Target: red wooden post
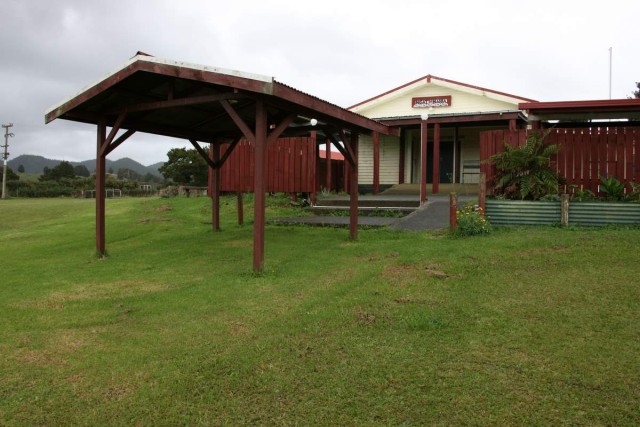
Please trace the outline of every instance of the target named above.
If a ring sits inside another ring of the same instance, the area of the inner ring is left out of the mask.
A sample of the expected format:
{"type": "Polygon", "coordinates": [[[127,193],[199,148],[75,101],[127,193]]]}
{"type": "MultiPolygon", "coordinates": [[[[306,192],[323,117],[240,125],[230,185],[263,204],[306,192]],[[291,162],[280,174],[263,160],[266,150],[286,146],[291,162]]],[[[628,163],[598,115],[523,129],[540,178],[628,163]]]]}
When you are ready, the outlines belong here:
{"type": "Polygon", "coordinates": [[[454,153],[454,165],[453,167],[454,171],[452,179],[452,183],[461,183],[460,158],[460,147],[458,135],[458,129],[457,125],[454,129],[453,147],[454,153]]]}
{"type": "Polygon", "coordinates": [[[351,240],[356,240],[358,231],[358,135],[352,132],[350,144],[353,154],[353,163],[350,169],[350,177],[349,181],[350,193],[350,236],[351,240]]]}
{"type": "Polygon", "coordinates": [[[104,152],[103,146],[106,139],[106,124],[102,122],[97,125],[97,146],[96,169],[96,247],[97,253],[101,256],[105,256],[105,180],[106,156],[104,152]]]}
{"type": "Polygon", "coordinates": [[[405,146],[404,133],[402,133],[400,138],[399,153],[399,171],[398,182],[399,184],[403,184],[405,180],[405,146]]]}
{"type": "MultiPolygon", "coordinates": [[[[219,219],[220,213],[220,185],[221,181],[220,176],[220,167],[212,169],[210,175],[211,179],[212,203],[212,229],[215,231],[220,231],[219,219]]],[[[217,163],[220,159],[220,144],[214,141],[210,146],[210,157],[213,162],[217,163]]]]}
{"type": "Polygon", "coordinates": [[[310,157],[314,161],[309,163],[309,170],[312,165],[314,169],[306,171],[306,173],[311,173],[312,186],[313,190],[310,194],[310,204],[315,207],[317,199],[317,192],[319,189],[320,184],[319,180],[320,162],[320,155],[318,147],[316,140],[316,131],[310,131],[311,146],[313,147],[309,155],[314,157],[310,157]]]}
{"type": "Polygon", "coordinates": [[[433,157],[432,159],[433,165],[432,172],[433,170],[432,183],[432,193],[436,195],[439,191],[440,173],[440,124],[436,123],[434,126],[434,137],[433,157]]]}
{"type": "Polygon", "coordinates": [[[483,172],[480,173],[479,184],[479,206],[481,209],[481,215],[483,216],[485,215],[486,205],[486,174],[483,172]]]}
{"type": "Polygon", "coordinates": [[[332,186],[331,165],[331,142],[327,138],[326,145],[325,154],[325,158],[326,174],[325,172],[326,184],[325,182],[326,191],[329,192],[332,190],[332,186]]]}
{"type": "Polygon", "coordinates": [[[254,203],[253,250],[253,267],[254,271],[262,271],[264,267],[264,245],[265,223],[265,169],[267,134],[267,112],[263,102],[259,100],[256,103],[255,143],[254,188],[254,203]]]}
{"type": "Polygon", "coordinates": [[[450,226],[451,230],[455,230],[457,227],[457,193],[450,193],[450,203],[449,218],[450,226]]]}
{"type": "Polygon", "coordinates": [[[427,201],[426,191],[427,171],[427,143],[428,129],[426,120],[422,120],[421,123],[421,175],[420,198],[420,203],[423,204],[427,201]]]}
{"type": "Polygon", "coordinates": [[[239,191],[239,192],[236,193],[237,197],[237,207],[238,223],[239,225],[243,225],[244,210],[243,207],[243,193],[239,191]]]}
{"type": "Polygon", "coordinates": [[[509,122],[509,131],[513,132],[517,131],[517,128],[516,119],[510,119],[509,122]]]}
{"type": "Polygon", "coordinates": [[[373,132],[373,194],[379,194],[379,187],[380,181],[379,177],[380,171],[380,140],[378,132],[373,132]]]}
{"type": "Polygon", "coordinates": [[[344,191],[346,192],[350,192],[350,180],[351,170],[349,161],[345,158],[344,165],[344,191]]]}

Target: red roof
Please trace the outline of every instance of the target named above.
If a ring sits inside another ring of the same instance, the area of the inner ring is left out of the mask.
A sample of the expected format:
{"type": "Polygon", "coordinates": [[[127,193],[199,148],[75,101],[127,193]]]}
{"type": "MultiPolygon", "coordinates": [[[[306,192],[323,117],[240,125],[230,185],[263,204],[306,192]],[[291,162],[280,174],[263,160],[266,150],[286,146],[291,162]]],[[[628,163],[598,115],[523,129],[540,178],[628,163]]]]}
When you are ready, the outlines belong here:
{"type": "Polygon", "coordinates": [[[521,103],[518,105],[519,109],[528,111],[533,114],[544,113],[544,114],[555,113],[588,112],[617,112],[640,111],[640,99],[614,99],[610,100],[597,100],[575,101],[536,102],[521,103]]]}
{"type": "MultiPolygon", "coordinates": [[[[344,161],[344,157],[341,153],[333,151],[331,151],[331,159],[334,160],[344,161]]],[[[326,150],[319,150],[320,159],[321,158],[326,158],[326,150]]]]}

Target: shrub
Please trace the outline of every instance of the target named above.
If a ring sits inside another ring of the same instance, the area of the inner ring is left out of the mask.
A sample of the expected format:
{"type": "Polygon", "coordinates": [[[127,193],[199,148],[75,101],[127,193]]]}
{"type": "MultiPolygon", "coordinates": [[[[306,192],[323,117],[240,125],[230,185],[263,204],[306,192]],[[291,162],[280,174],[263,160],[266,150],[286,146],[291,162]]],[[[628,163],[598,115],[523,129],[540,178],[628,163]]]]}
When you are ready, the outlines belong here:
{"type": "Polygon", "coordinates": [[[571,199],[577,201],[588,201],[596,199],[596,195],[592,191],[588,189],[580,189],[577,185],[573,184],[569,186],[571,193],[571,199]]]}
{"type": "Polygon", "coordinates": [[[483,216],[482,208],[469,204],[462,209],[459,209],[456,214],[457,222],[457,226],[455,230],[451,230],[451,234],[456,237],[463,236],[468,236],[486,234],[490,233],[491,229],[491,226],[487,218],[483,216]]]}
{"type": "Polygon", "coordinates": [[[632,189],[631,193],[627,195],[627,199],[632,202],[636,203],[640,202],[640,184],[638,183],[632,182],[631,185],[632,189]]]}
{"type": "Polygon", "coordinates": [[[560,145],[548,144],[543,143],[549,132],[542,134],[536,131],[530,134],[525,145],[518,147],[504,141],[504,151],[496,154],[489,158],[488,162],[495,165],[497,170],[496,175],[489,184],[493,189],[494,194],[508,199],[537,200],[546,195],[553,194],[558,194],[558,186],[564,181],[551,166],[550,161],[552,156],[560,150],[560,145]]]}
{"type": "Polygon", "coordinates": [[[600,176],[600,180],[601,182],[599,186],[601,192],[606,193],[605,199],[609,201],[616,201],[624,199],[624,184],[614,177],[610,177],[600,176]]]}

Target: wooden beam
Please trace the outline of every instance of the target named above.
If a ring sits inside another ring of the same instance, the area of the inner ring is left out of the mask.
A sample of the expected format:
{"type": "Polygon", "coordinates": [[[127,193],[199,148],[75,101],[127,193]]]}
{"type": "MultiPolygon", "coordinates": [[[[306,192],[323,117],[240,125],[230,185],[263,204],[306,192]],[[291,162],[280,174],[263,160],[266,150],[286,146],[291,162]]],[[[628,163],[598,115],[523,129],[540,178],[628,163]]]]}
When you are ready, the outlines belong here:
{"type": "MultiPolygon", "coordinates": [[[[508,120],[514,119],[518,120],[520,117],[520,112],[513,112],[511,113],[501,113],[470,115],[434,117],[429,116],[429,123],[449,124],[454,123],[501,122],[506,125],[508,120]]],[[[421,121],[421,117],[410,117],[412,118],[385,120],[381,120],[381,122],[389,126],[419,125],[421,121]]]]}
{"type": "Polygon", "coordinates": [[[353,159],[350,152],[348,152],[345,148],[332,133],[325,130],[323,130],[324,133],[326,137],[330,139],[333,144],[344,157],[347,162],[344,163],[353,163],[353,159]]]}
{"type": "Polygon", "coordinates": [[[272,130],[267,139],[267,145],[269,145],[275,141],[287,128],[292,121],[298,116],[294,113],[287,116],[278,124],[274,130],[272,130]]]}
{"type": "Polygon", "coordinates": [[[113,141],[123,122],[126,117],[126,112],[121,112],[118,116],[111,130],[106,138],[102,144],[100,155],[106,156],[106,152],[109,145],[113,141]]]}
{"type": "Polygon", "coordinates": [[[327,139],[325,149],[325,183],[326,191],[330,192],[332,188],[332,183],[331,152],[331,143],[329,139],[327,139]]]}
{"type": "Polygon", "coordinates": [[[134,130],[129,129],[119,137],[113,142],[106,147],[105,152],[105,156],[108,155],[131,136],[137,132],[134,130]]]}
{"type": "Polygon", "coordinates": [[[345,150],[349,153],[350,161],[350,162],[355,164],[357,157],[357,153],[354,153],[351,145],[347,142],[348,140],[344,131],[344,130],[340,129],[339,134],[341,138],[344,143],[345,150]]]}
{"type": "Polygon", "coordinates": [[[432,163],[433,163],[432,170],[432,194],[436,194],[439,193],[440,173],[440,124],[436,123],[434,126],[433,150],[432,163]]]}
{"type": "Polygon", "coordinates": [[[330,104],[315,97],[304,93],[274,81],[273,88],[273,95],[301,106],[305,106],[309,110],[316,113],[316,119],[342,126],[355,127],[367,134],[373,131],[377,131],[381,133],[398,136],[400,130],[396,128],[390,128],[381,123],[344,109],[340,107],[330,104]]]}
{"type": "Polygon", "coordinates": [[[405,139],[406,137],[406,132],[403,130],[401,133],[399,145],[399,168],[398,183],[403,184],[405,180],[405,159],[406,153],[405,155],[406,143],[405,139]]]}
{"type": "Polygon", "coordinates": [[[106,124],[103,122],[97,125],[97,146],[96,169],[96,251],[99,256],[104,256],[106,252],[105,245],[105,180],[106,176],[105,171],[105,156],[103,148],[106,138],[106,124]]]}
{"type": "Polygon", "coordinates": [[[242,192],[238,192],[236,193],[237,201],[237,211],[238,225],[243,225],[244,221],[244,215],[243,198],[243,194],[242,192]]]}
{"type": "MultiPolygon", "coordinates": [[[[246,139],[255,144],[256,144],[256,136],[236,111],[230,104],[227,100],[221,100],[220,103],[227,113],[244,135],[246,139]]],[[[264,108],[265,118],[266,123],[266,108],[264,108]]],[[[261,100],[256,102],[262,102],[261,100]]]]}
{"type": "Polygon", "coordinates": [[[379,187],[380,185],[380,141],[379,132],[373,132],[373,194],[378,194],[380,189],[379,187]]]}
{"type": "Polygon", "coordinates": [[[255,148],[254,155],[255,159],[254,172],[254,200],[253,251],[253,267],[254,271],[259,272],[263,270],[264,266],[264,245],[265,223],[265,173],[267,134],[267,112],[264,103],[260,100],[256,101],[255,135],[254,139],[255,143],[255,148]]]}
{"type": "Polygon", "coordinates": [[[138,104],[121,107],[109,111],[107,114],[126,113],[149,111],[163,109],[167,108],[184,107],[204,104],[216,102],[223,100],[238,99],[247,98],[247,95],[233,92],[227,92],[218,94],[211,95],[169,99],[160,101],[147,102],[138,104]]]}
{"type": "Polygon", "coordinates": [[[426,193],[427,169],[427,154],[428,128],[426,120],[422,120],[421,123],[421,170],[420,193],[420,203],[422,204],[426,203],[427,199],[426,193]]]}
{"type": "MultiPolygon", "coordinates": [[[[210,171],[212,179],[211,178],[212,198],[212,229],[215,231],[220,231],[220,177],[221,179],[220,172],[221,172],[219,167],[211,167],[210,171]]],[[[210,143],[210,158],[212,165],[219,164],[220,158],[220,144],[216,142],[210,143]]]]}
{"type": "Polygon", "coordinates": [[[241,138],[239,137],[233,139],[229,146],[225,151],[225,152],[222,157],[219,161],[218,163],[218,167],[222,167],[237,145],[241,138]]]}
{"type": "Polygon", "coordinates": [[[358,163],[357,159],[358,147],[358,134],[352,132],[350,136],[351,139],[349,144],[352,152],[357,153],[350,171],[350,178],[349,176],[350,183],[349,187],[350,197],[350,236],[351,240],[356,240],[358,233],[358,163]]]}
{"type": "Polygon", "coordinates": [[[218,169],[218,165],[217,165],[216,161],[210,158],[210,154],[205,152],[203,148],[201,147],[197,141],[193,139],[189,139],[189,141],[199,154],[205,161],[209,166],[210,168],[214,170],[218,169]]]}

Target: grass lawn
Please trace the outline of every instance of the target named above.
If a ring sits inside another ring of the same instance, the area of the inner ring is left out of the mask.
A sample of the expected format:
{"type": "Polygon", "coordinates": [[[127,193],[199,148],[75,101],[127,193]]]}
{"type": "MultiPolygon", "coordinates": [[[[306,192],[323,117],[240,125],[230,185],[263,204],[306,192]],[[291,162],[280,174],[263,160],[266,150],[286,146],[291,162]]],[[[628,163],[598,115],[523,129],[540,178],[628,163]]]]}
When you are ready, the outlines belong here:
{"type": "MultiPolygon", "coordinates": [[[[224,424],[315,425],[559,425],[640,425],[640,228],[498,228],[489,236],[453,240],[442,233],[406,233],[372,229],[360,231],[358,242],[349,242],[347,229],[267,225],[265,274],[252,274],[251,204],[247,201],[246,226],[235,225],[235,198],[222,199],[222,233],[210,232],[210,208],[208,198],[107,200],[107,260],[95,257],[93,201],[72,199],[0,200],[0,425],[217,425],[224,424]]],[[[270,217],[286,210],[271,200],[270,217]]]]}

